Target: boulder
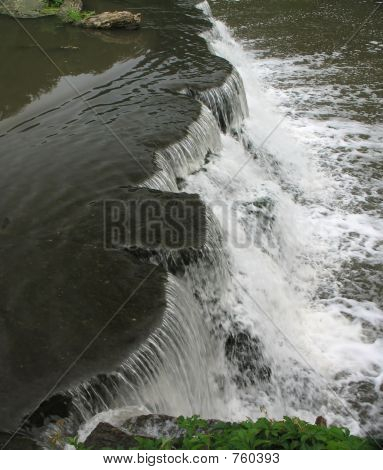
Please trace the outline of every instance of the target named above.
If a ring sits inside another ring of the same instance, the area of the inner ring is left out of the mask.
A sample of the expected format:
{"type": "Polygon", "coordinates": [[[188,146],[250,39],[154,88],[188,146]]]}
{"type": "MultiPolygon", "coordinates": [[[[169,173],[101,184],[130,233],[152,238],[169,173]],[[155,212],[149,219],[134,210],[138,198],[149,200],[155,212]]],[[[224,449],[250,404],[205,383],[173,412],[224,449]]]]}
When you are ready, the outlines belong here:
{"type": "Polygon", "coordinates": [[[97,15],[93,15],[89,17],[82,20],[80,24],[85,28],[104,29],[113,29],[117,28],[122,29],[136,29],[140,26],[142,17],[140,13],[136,14],[126,11],[117,11],[113,12],[105,12],[97,15]]]}
{"type": "Polygon", "coordinates": [[[316,418],[315,425],[323,427],[327,427],[327,421],[323,416],[319,416],[316,418]]]}
{"type": "Polygon", "coordinates": [[[125,449],[137,448],[138,444],[134,437],[126,432],[107,423],[99,423],[98,425],[87,438],[84,443],[85,447],[88,449],[100,450],[108,448],[109,449],[125,449]]]}

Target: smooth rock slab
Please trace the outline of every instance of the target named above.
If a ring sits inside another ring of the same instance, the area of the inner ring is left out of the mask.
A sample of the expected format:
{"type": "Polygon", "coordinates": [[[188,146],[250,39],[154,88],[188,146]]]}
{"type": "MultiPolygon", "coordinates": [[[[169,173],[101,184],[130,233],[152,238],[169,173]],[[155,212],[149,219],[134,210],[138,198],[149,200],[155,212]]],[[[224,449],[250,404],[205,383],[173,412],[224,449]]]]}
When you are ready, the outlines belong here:
{"type": "Polygon", "coordinates": [[[83,27],[87,28],[102,29],[136,29],[141,25],[142,16],[140,13],[136,14],[126,11],[117,11],[115,12],[106,12],[96,15],[90,17],[85,19],[80,23],[83,27]]]}

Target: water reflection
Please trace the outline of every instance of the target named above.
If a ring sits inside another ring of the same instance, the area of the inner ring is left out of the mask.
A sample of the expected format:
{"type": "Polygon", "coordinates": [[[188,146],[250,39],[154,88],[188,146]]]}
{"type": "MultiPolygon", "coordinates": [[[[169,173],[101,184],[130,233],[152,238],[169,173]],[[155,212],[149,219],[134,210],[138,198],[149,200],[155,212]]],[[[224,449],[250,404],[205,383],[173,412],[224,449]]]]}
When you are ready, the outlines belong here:
{"type": "Polygon", "coordinates": [[[15,24],[15,20],[4,16],[0,16],[0,60],[3,65],[0,70],[0,115],[3,119],[16,113],[24,106],[56,86],[62,76],[73,76],[83,74],[99,74],[110,68],[114,63],[138,56],[150,47],[151,35],[140,31],[125,32],[117,31],[112,33],[83,30],[70,25],[64,25],[56,17],[21,21],[21,26],[15,24]],[[24,31],[23,26],[28,32],[24,31]]]}
{"type": "MultiPolygon", "coordinates": [[[[0,123],[0,285],[0,368],[3,372],[0,387],[0,427],[11,429],[44,396],[61,373],[73,360],[92,335],[105,324],[105,316],[110,314],[126,299],[148,272],[148,267],[120,253],[104,251],[100,234],[103,213],[90,211],[94,201],[109,197],[121,186],[136,185],[155,172],[153,152],[182,138],[200,112],[200,105],[190,97],[175,92],[190,87],[202,88],[221,85],[231,68],[227,61],[211,56],[204,41],[197,34],[209,26],[207,20],[193,6],[195,2],[186,0],[180,4],[170,0],[131,0],[128,9],[144,12],[144,26],[138,31],[94,32],[62,24],[54,18],[23,21],[28,30],[49,55],[49,59],[13,19],[0,16],[0,55],[1,61],[0,90],[2,119],[0,123]]],[[[105,372],[114,368],[134,345],[138,337],[145,337],[162,314],[165,279],[160,271],[116,324],[106,331],[107,341],[101,340],[83,362],[71,371],[66,384],[100,371],[105,372]]],[[[100,10],[127,9],[127,3],[122,0],[86,2],[85,7],[100,10]]]]}

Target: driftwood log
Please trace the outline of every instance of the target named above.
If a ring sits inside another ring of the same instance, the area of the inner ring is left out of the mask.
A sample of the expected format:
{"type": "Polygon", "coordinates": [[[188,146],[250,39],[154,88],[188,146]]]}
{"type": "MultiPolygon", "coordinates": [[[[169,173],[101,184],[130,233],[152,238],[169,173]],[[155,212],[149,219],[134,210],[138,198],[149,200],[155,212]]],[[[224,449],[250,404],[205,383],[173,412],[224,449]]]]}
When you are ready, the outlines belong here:
{"type": "Polygon", "coordinates": [[[136,14],[126,11],[116,11],[114,12],[105,12],[97,15],[93,15],[81,21],[80,25],[85,28],[104,29],[113,29],[117,28],[122,29],[136,29],[140,26],[142,17],[140,13],[136,14]]]}

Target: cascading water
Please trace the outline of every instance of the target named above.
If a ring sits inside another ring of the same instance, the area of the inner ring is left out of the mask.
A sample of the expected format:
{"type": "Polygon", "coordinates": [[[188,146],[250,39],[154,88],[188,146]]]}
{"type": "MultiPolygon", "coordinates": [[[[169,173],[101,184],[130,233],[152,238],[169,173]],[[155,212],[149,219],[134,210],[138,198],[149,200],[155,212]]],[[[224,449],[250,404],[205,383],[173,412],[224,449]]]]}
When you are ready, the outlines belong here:
{"type": "Polygon", "coordinates": [[[154,164],[156,172],[152,178],[146,180],[143,184],[143,186],[164,191],[178,191],[177,180],[182,179],[191,173],[201,168],[208,152],[215,152],[219,150],[221,145],[219,137],[219,133],[216,121],[206,107],[202,105],[200,116],[190,127],[187,134],[184,139],[162,150],[156,152],[154,158],[154,164]]]}
{"type": "MultiPolygon", "coordinates": [[[[347,175],[339,183],[320,163],[317,150],[312,144],[312,130],[317,125],[314,121],[308,125],[294,119],[294,109],[285,114],[278,111],[275,100],[259,77],[256,59],[234,39],[224,24],[211,18],[213,29],[205,35],[212,52],[229,60],[239,71],[246,89],[250,111],[238,142],[229,136],[223,136],[223,151],[220,157],[210,162],[205,171],[189,178],[188,190],[200,193],[208,205],[218,208],[215,213],[223,228],[224,237],[231,255],[231,276],[233,287],[230,311],[235,312],[248,333],[261,338],[263,355],[271,369],[270,386],[264,394],[260,381],[238,391],[243,414],[253,416],[262,408],[271,416],[296,415],[311,421],[321,413],[333,422],[350,427],[354,433],[382,433],[382,401],[380,391],[382,375],[382,340],[376,332],[382,324],[382,313],[376,303],[341,298],[339,294],[332,299],[321,293],[336,283],[345,258],[375,259],[380,260],[381,223],[375,216],[347,213],[343,202],[334,207],[334,201],[349,198],[343,186],[350,179],[347,175]],[[217,202],[223,199],[233,209],[229,223],[217,202]],[[352,241],[359,232],[365,242],[365,248],[352,241]],[[251,240],[246,246],[241,245],[241,240],[251,240]]],[[[204,3],[201,7],[208,15],[210,10],[204,3]]]]}
{"type": "MultiPolygon", "coordinates": [[[[224,310],[225,291],[229,280],[229,269],[222,242],[221,228],[211,210],[207,206],[205,217],[205,244],[199,249],[141,251],[139,255],[143,261],[161,265],[168,271],[167,296],[167,307],[162,324],[137,351],[126,360],[115,374],[96,378],[69,390],[73,406],[72,415],[64,425],[66,433],[72,433],[81,422],[80,436],[85,437],[100,420],[109,421],[117,424],[138,413],[159,413],[193,415],[231,419],[232,415],[225,405],[233,399],[235,386],[228,375],[225,345],[228,339],[234,339],[230,314],[224,310]]],[[[141,185],[155,190],[179,192],[179,186],[184,190],[186,186],[185,178],[202,167],[208,154],[211,158],[221,150],[221,138],[217,121],[223,129],[235,129],[247,112],[247,104],[240,76],[233,70],[233,75],[226,80],[222,87],[194,94],[201,100],[201,110],[199,118],[191,125],[185,137],[180,141],[154,154],[155,175],[141,185]]],[[[49,425],[44,434],[43,441],[57,432],[57,425],[49,425]]]]}
{"type": "Polygon", "coordinates": [[[322,226],[329,221],[329,206],[335,185],[319,168],[312,153],[290,121],[272,106],[254,72],[252,60],[223,24],[213,19],[207,2],[198,5],[213,22],[213,30],[205,34],[213,52],[224,57],[237,67],[221,87],[203,91],[187,90],[188,94],[201,102],[201,114],[183,140],[155,154],[154,161],[157,173],[142,185],[158,190],[199,194],[207,207],[207,235],[205,245],[194,259],[177,272],[178,253],[165,251],[150,256],[150,262],[164,266],[168,270],[167,309],[162,326],[110,377],[83,384],[70,392],[77,412],[73,421],[83,423],[79,435],[84,438],[99,421],[108,421],[117,425],[130,416],[143,413],[192,414],[232,420],[263,415],[279,418],[285,415],[298,416],[312,422],[321,413],[332,422],[348,426],[355,433],[366,433],[369,429],[364,423],[379,405],[378,401],[352,408],[348,400],[350,387],[362,381],[379,385],[382,376],[380,342],[366,343],[361,340],[361,326],[349,320],[333,305],[326,309],[318,294],[323,285],[332,281],[331,263],[334,259],[334,240],[327,239],[322,226]]]}
{"type": "Polygon", "coordinates": [[[244,119],[248,115],[248,110],[246,96],[243,86],[242,80],[235,68],[227,78],[224,84],[219,87],[201,91],[190,89],[187,93],[206,105],[211,111],[219,124],[221,129],[225,132],[232,131],[238,131],[240,128],[244,119]]]}

